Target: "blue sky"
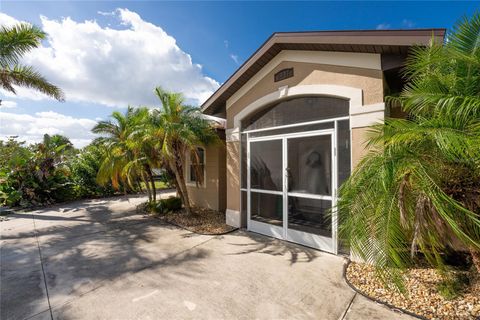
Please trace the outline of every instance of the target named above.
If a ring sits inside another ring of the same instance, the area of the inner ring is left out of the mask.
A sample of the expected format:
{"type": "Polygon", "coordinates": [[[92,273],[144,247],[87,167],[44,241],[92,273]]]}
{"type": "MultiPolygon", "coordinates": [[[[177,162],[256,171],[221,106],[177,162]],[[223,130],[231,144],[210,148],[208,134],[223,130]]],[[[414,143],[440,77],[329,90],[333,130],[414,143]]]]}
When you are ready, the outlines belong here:
{"type": "Polygon", "coordinates": [[[60,103],[21,89],[15,97],[0,91],[0,99],[8,102],[0,110],[0,137],[15,134],[30,142],[38,140],[43,132],[66,134],[78,146],[85,145],[93,136],[88,129],[99,119],[106,119],[113,110],[121,110],[129,104],[154,105],[153,86],[158,85],[185,93],[190,103],[199,104],[222,83],[275,31],[367,29],[450,28],[460,17],[471,14],[480,8],[479,2],[265,2],[238,2],[80,1],[31,2],[1,0],[0,5],[0,23],[4,24],[19,21],[27,21],[43,27],[51,36],[39,50],[26,57],[25,62],[33,65],[53,82],[64,88],[67,94],[67,102],[60,103]]]}

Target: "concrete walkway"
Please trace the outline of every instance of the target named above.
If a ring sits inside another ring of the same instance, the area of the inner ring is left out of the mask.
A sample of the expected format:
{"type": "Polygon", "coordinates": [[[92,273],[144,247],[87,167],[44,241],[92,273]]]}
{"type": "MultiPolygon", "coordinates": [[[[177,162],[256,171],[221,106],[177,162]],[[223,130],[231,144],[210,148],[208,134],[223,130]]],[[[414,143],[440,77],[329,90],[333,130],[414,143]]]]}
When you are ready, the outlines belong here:
{"type": "Polygon", "coordinates": [[[1,238],[1,290],[0,319],[183,319],[187,318],[220,319],[410,319],[369,301],[353,292],[342,279],[343,258],[240,230],[225,236],[201,236],[162,223],[136,213],[134,207],[147,199],[140,197],[118,197],[107,199],[81,201],[9,216],[8,221],[0,222],[1,238]]]}

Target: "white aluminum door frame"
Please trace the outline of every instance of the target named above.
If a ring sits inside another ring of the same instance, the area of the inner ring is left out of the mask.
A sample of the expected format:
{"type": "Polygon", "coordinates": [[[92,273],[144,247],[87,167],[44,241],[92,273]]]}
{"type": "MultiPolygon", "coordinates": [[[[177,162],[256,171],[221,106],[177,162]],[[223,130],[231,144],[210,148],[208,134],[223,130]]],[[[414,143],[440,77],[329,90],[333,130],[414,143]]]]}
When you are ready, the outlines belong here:
{"type": "MultiPolygon", "coordinates": [[[[287,157],[285,160],[285,165],[288,169],[288,140],[297,138],[301,138],[313,136],[328,135],[330,136],[331,157],[330,159],[332,171],[331,172],[331,196],[305,193],[292,192],[288,192],[288,178],[285,176],[285,189],[287,189],[285,193],[285,203],[288,205],[288,197],[292,197],[330,201],[332,210],[336,204],[335,198],[336,192],[336,178],[337,174],[336,161],[336,141],[335,130],[333,129],[325,133],[310,135],[298,135],[286,138],[284,142],[284,147],[287,149],[283,151],[287,157]]],[[[285,211],[286,216],[285,235],[286,240],[336,254],[336,212],[332,212],[332,236],[328,237],[292,229],[288,228],[288,207],[287,207],[285,211]]]]}
{"type": "Polygon", "coordinates": [[[337,187],[337,183],[336,138],[336,128],[332,129],[320,130],[313,131],[283,134],[252,138],[247,138],[247,229],[251,231],[260,233],[277,238],[289,241],[337,254],[337,214],[335,209],[336,203],[337,187]],[[288,139],[309,137],[322,135],[330,135],[331,147],[331,159],[332,175],[331,179],[332,195],[329,196],[288,192],[288,178],[286,172],[288,165],[288,139]],[[304,198],[327,200],[331,201],[333,210],[332,219],[332,237],[330,238],[295,230],[288,230],[288,196],[304,198]],[[282,191],[260,190],[251,188],[250,174],[251,166],[251,143],[262,141],[272,141],[275,140],[282,140],[282,168],[283,186],[282,191]],[[251,191],[259,193],[282,195],[283,213],[283,222],[282,226],[278,226],[253,220],[251,218],[251,191]]]}
{"type": "MultiPolygon", "coordinates": [[[[251,192],[280,195],[283,197],[284,192],[283,191],[284,187],[282,183],[282,191],[277,191],[258,189],[252,189],[251,186],[251,144],[260,141],[273,141],[278,140],[282,141],[282,157],[284,152],[283,147],[283,138],[277,136],[275,137],[264,137],[253,139],[247,139],[247,229],[251,231],[259,233],[270,236],[275,238],[284,239],[284,226],[286,222],[282,221],[282,226],[277,226],[275,225],[257,221],[251,219],[251,192]]],[[[282,213],[284,218],[285,207],[281,209],[283,209],[282,213]]],[[[283,169],[283,160],[282,162],[282,171],[283,169]]]]}

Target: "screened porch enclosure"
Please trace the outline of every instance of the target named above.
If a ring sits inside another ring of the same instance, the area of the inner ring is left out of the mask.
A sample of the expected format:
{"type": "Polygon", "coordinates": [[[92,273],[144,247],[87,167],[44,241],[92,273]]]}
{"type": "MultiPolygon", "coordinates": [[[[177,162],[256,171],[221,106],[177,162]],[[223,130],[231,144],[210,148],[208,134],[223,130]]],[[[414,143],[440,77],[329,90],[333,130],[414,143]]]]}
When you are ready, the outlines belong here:
{"type": "Polygon", "coordinates": [[[338,186],[350,175],[351,165],[350,154],[349,107],[348,100],[330,97],[313,96],[297,98],[270,105],[242,121],[241,144],[241,210],[247,213],[247,226],[249,230],[335,253],[337,252],[337,225],[335,207],[338,186]]]}

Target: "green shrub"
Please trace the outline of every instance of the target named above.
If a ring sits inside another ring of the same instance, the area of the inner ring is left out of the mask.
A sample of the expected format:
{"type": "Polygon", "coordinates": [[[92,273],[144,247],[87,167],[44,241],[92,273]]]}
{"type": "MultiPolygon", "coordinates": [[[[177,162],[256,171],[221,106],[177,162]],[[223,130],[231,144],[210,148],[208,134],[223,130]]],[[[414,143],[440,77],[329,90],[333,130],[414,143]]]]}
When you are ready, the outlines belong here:
{"type": "Polygon", "coordinates": [[[180,198],[178,197],[170,197],[166,199],[164,199],[166,206],[167,207],[169,211],[177,211],[181,209],[182,207],[182,202],[180,198]]]}
{"type": "Polygon", "coordinates": [[[25,207],[40,206],[87,197],[112,195],[115,191],[111,185],[100,186],[95,179],[103,156],[103,150],[100,145],[93,143],[80,150],[74,148],[66,137],[45,135],[41,143],[27,145],[13,137],[6,141],[0,141],[0,205],[25,207]]]}
{"type": "Polygon", "coordinates": [[[155,203],[150,204],[148,205],[150,210],[154,212],[159,214],[163,214],[180,210],[182,207],[182,202],[180,198],[178,197],[168,197],[170,198],[160,200],[155,203]]]}
{"type": "Polygon", "coordinates": [[[444,280],[437,284],[437,290],[441,296],[448,300],[454,299],[459,296],[464,289],[469,285],[469,277],[464,273],[459,273],[449,272],[444,275],[444,280]]]}
{"type": "Polygon", "coordinates": [[[110,182],[103,186],[99,185],[96,179],[98,170],[99,170],[104,153],[102,146],[96,143],[92,143],[81,150],[77,156],[70,159],[68,165],[71,171],[71,180],[73,181],[76,195],[80,198],[102,196],[108,196],[113,195],[115,191],[110,182]]]}
{"type": "Polygon", "coordinates": [[[0,188],[0,204],[8,206],[18,206],[27,207],[50,204],[53,203],[75,199],[75,194],[73,186],[70,180],[70,171],[66,165],[69,158],[74,156],[75,151],[66,138],[58,135],[50,136],[45,134],[43,142],[28,146],[26,146],[24,142],[20,142],[13,138],[0,143],[0,179],[1,183],[0,188]]]}

